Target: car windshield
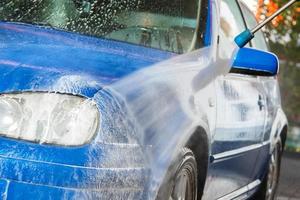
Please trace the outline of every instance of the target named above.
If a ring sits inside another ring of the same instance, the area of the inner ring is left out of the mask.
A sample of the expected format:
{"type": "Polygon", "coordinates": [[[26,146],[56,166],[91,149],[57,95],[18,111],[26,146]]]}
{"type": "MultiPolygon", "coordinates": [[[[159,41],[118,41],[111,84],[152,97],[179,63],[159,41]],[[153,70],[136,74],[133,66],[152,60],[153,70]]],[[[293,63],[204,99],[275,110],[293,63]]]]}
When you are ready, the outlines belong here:
{"type": "Polygon", "coordinates": [[[5,21],[26,23],[52,27],[82,34],[116,40],[178,53],[183,53],[193,49],[196,38],[196,29],[200,13],[198,13],[200,5],[200,0],[1,0],[0,5],[0,20],[5,21]]]}

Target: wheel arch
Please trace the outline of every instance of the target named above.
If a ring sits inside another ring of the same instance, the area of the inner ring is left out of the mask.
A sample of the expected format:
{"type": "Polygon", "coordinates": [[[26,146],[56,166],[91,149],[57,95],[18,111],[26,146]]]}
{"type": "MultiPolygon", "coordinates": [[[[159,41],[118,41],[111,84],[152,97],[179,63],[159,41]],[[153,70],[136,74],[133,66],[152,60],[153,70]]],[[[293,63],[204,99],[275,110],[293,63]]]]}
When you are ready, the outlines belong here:
{"type": "Polygon", "coordinates": [[[198,126],[191,135],[186,144],[186,148],[187,147],[193,151],[196,160],[198,173],[198,197],[202,197],[204,189],[206,180],[209,161],[209,155],[210,149],[209,138],[205,129],[200,126],[198,126]]]}
{"type": "Polygon", "coordinates": [[[282,146],[282,150],[284,150],[287,137],[288,129],[288,125],[284,125],[282,129],[281,130],[280,135],[282,146]]]}

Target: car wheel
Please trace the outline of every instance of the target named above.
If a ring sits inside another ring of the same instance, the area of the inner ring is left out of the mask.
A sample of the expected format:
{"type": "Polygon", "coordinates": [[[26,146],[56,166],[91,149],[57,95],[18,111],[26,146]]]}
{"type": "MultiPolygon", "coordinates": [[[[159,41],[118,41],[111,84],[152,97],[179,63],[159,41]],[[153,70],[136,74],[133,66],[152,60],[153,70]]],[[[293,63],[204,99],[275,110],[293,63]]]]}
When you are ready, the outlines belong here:
{"type": "Polygon", "coordinates": [[[182,148],[179,153],[174,160],[163,183],[161,188],[160,188],[156,199],[179,200],[197,200],[197,165],[195,157],[193,153],[190,149],[186,148],[182,148]]]}
{"type": "Polygon", "coordinates": [[[262,183],[262,185],[255,198],[256,199],[274,200],[276,196],[276,192],[277,190],[280,172],[281,158],[282,154],[282,150],[281,141],[279,141],[275,147],[271,155],[270,160],[268,166],[268,171],[262,183]]]}

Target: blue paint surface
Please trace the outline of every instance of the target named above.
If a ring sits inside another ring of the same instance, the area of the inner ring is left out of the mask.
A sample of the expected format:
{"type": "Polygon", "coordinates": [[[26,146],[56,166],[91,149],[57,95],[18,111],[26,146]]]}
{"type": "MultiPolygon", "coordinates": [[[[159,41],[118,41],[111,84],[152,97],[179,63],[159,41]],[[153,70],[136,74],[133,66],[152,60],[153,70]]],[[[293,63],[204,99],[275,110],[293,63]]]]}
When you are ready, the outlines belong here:
{"type": "MultiPolygon", "coordinates": [[[[0,92],[35,90],[49,91],[59,78],[70,75],[74,76],[87,77],[88,81],[95,80],[100,86],[110,84],[142,68],[146,67],[170,57],[174,55],[172,53],[125,43],[80,35],[73,33],[66,32],[23,24],[5,23],[0,23],[0,73],[4,75],[0,77],[0,92]]],[[[82,95],[90,96],[100,88],[98,87],[83,88],[82,95]]]]}
{"type": "Polygon", "coordinates": [[[211,45],[212,35],[212,7],[211,3],[212,4],[210,0],[208,0],[208,7],[207,12],[208,10],[206,25],[206,29],[204,38],[204,42],[205,46],[207,46],[211,45]]]}
{"type": "Polygon", "coordinates": [[[238,52],[234,60],[234,61],[233,65],[235,69],[240,69],[252,71],[259,73],[260,72],[267,74],[270,76],[276,76],[278,72],[279,64],[277,56],[271,53],[255,49],[249,48],[240,48],[238,52]]]}
{"type": "MultiPolygon", "coordinates": [[[[119,102],[114,102],[114,97],[106,91],[101,89],[139,70],[174,56],[172,53],[125,43],[80,35],[73,33],[28,25],[2,22],[0,26],[0,93],[28,91],[51,91],[76,94],[92,98],[96,103],[102,115],[103,126],[97,134],[117,134],[132,131],[130,121],[125,121],[127,113],[123,104],[119,102]],[[57,83],[76,86],[76,88],[60,87],[57,83]],[[111,129],[110,122],[115,128],[117,124],[120,130],[111,129]],[[110,114],[110,119],[104,114],[110,114]],[[109,106],[112,110],[106,110],[109,106]]],[[[142,199],[143,187],[144,180],[148,178],[149,172],[139,167],[143,156],[134,158],[133,166],[126,166],[122,158],[129,156],[128,152],[138,153],[139,149],[129,145],[122,149],[122,145],[106,144],[95,139],[88,144],[76,147],[57,146],[16,140],[0,137],[0,191],[0,195],[4,195],[11,199],[50,199],[51,197],[59,199],[63,196],[65,199],[84,198],[84,189],[94,189],[94,191],[87,191],[92,199],[110,199],[101,195],[101,189],[111,189],[113,193],[118,193],[117,188],[137,188],[135,199],[142,199]],[[121,163],[116,167],[106,159],[112,157],[115,163],[121,163]],[[5,188],[9,188],[6,195],[5,188]],[[118,158],[112,156],[116,154],[118,158]]],[[[235,156],[231,159],[240,165],[236,166],[234,162],[226,162],[217,161],[210,167],[216,177],[224,175],[224,169],[238,169],[242,172],[251,170],[248,164],[258,154],[255,150],[246,155],[235,156]]],[[[165,119],[165,123],[175,124],[175,126],[166,127],[168,132],[173,134],[182,124],[187,117],[180,106],[180,102],[173,99],[176,114],[169,118],[165,119]]],[[[212,4],[209,0],[208,16],[206,26],[205,45],[211,45],[212,23],[212,4]]],[[[172,96],[168,87],[164,88],[157,84],[164,93],[159,99],[163,101],[164,95],[172,96]]],[[[221,153],[229,147],[220,141],[221,150],[213,148],[213,153],[221,153]]],[[[249,56],[251,51],[246,49],[240,51],[238,56],[249,56]]],[[[259,63],[269,63],[269,58],[265,60],[258,53],[254,59],[261,59],[259,63]]],[[[244,60],[236,59],[236,65],[247,66],[244,60]]],[[[153,136],[151,128],[145,130],[149,137],[153,136]]],[[[230,147],[238,148],[244,144],[240,141],[234,147],[231,143],[230,147]]],[[[127,98],[138,99],[138,94],[133,94],[127,98]]],[[[270,70],[267,64],[258,67],[270,70]]],[[[240,173],[248,180],[249,173],[240,173]]],[[[163,147],[165,141],[159,141],[159,146],[163,147]]],[[[126,193],[121,194],[122,199],[126,199],[126,193]]],[[[126,143],[126,138],[117,138],[126,143]]],[[[144,138],[150,141],[152,138],[144,138]]],[[[262,171],[261,167],[256,171],[262,171]]]]}
{"type": "Polygon", "coordinates": [[[4,180],[0,179],[0,197],[1,199],[5,199],[6,197],[7,184],[8,184],[6,180],[4,180]]]}
{"type": "Polygon", "coordinates": [[[115,188],[108,189],[105,193],[100,193],[96,191],[90,191],[88,197],[83,190],[79,190],[67,188],[54,187],[43,185],[37,185],[23,182],[11,181],[9,189],[7,193],[7,198],[16,200],[31,199],[34,197],[34,199],[41,199],[45,200],[60,199],[63,197],[63,199],[87,199],[85,198],[92,199],[111,199],[112,196],[115,195],[118,197],[125,199],[131,198],[136,199],[145,199],[143,191],[139,190],[134,191],[130,195],[134,194],[133,196],[129,196],[129,192],[115,188]]]}
{"type": "MultiPolygon", "coordinates": [[[[124,77],[136,71],[175,55],[171,53],[135,45],[80,35],[73,33],[22,24],[0,22],[0,92],[39,91],[73,93],[93,98],[103,86],[111,84],[124,77]],[[75,92],[70,88],[56,86],[57,82],[66,78],[67,83],[73,77],[77,77],[72,84],[79,84],[75,92]]],[[[36,194],[49,196],[55,193],[54,197],[65,191],[61,189],[54,189],[58,187],[74,188],[95,187],[102,181],[108,188],[110,181],[103,179],[117,177],[125,179],[137,177],[131,183],[141,184],[143,172],[132,170],[117,171],[101,169],[106,165],[103,160],[106,152],[113,152],[118,148],[111,145],[100,144],[95,141],[87,145],[76,147],[65,147],[14,140],[0,137],[0,160],[1,166],[0,177],[6,179],[17,181],[10,184],[9,189],[9,196],[13,199],[21,199],[20,193],[29,197],[36,194]],[[34,183],[30,186],[16,182],[23,182],[34,183]],[[48,185],[54,188],[44,187],[36,185],[48,185]]],[[[0,194],[2,195],[6,186],[6,181],[0,181],[0,194]]],[[[103,102],[98,102],[100,108],[103,102]]],[[[126,182],[120,182],[120,186],[126,182]]]]}

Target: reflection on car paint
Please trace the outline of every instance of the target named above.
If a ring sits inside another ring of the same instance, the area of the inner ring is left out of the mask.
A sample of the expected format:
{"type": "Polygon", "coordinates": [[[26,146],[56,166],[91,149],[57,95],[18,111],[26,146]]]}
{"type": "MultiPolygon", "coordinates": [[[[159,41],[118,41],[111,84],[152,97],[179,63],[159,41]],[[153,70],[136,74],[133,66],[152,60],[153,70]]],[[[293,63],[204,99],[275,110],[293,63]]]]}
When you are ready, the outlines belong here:
{"type": "MultiPolygon", "coordinates": [[[[262,176],[269,149],[271,136],[277,134],[284,125],[284,114],[280,111],[278,87],[271,78],[266,79],[229,73],[236,50],[233,44],[221,41],[217,49],[216,16],[211,15],[212,26],[211,45],[179,56],[172,53],[110,40],[99,39],[61,31],[20,24],[0,23],[1,44],[0,59],[0,93],[19,92],[52,92],[79,95],[92,100],[96,103],[100,113],[100,124],[96,135],[90,143],[74,147],[40,144],[0,137],[0,194],[9,199],[21,198],[26,199],[34,196],[39,199],[53,197],[69,199],[154,199],[158,189],[166,174],[172,158],[187,141],[199,125],[208,133],[211,157],[203,199],[217,198],[246,186],[262,176]],[[272,100],[267,97],[271,95],[276,97],[272,100]],[[259,101],[265,105],[260,107],[259,101]]],[[[216,3],[211,2],[212,10],[218,9],[216,3]]]]}

